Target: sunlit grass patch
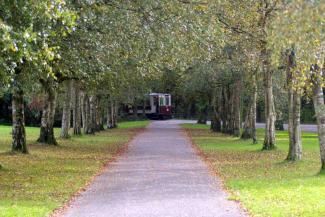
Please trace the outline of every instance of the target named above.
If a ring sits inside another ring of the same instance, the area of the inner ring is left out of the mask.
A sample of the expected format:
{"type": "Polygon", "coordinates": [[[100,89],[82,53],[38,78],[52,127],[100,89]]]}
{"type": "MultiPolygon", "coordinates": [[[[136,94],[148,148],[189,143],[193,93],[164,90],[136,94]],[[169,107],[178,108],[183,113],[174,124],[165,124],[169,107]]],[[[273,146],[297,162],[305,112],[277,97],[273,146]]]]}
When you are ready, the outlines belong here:
{"type": "Polygon", "coordinates": [[[207,126],[184,124],[183,127],[187,129],[194,142],[203,152],[206,156],[207,160],[211,162],[215,170],[224,181],[225,185],[231,192],[229,199],[236,200],[240,200],[253,216],[264,217],[286,217],[290,216],[294,217],[298,216],[315,217],[325,216],[325,174],[319,174],[320,165],[318,140],[316,133],[303,133],[303,148],[304,152],[302,161],[296,163],[292,163],[285,161],[288,149],[288,133],[285,131],[277,132],[277,149],[272,151],[261,151],[264,133],[263,129],[257,129],[259,144],[252,144],[252,140],[242,140],[235,137],[212,133],[207,126]]]}
{"type": "MultiPolygon", "coordinates": [[[[137,122],[128,122],[120,123],[119,128],[105,131],[92,135],[72,136],[69,140],[58,139],[59,147],[41,145],[35,142],[39,134],[39,128],[27,128],[27,140],[30,151],[30,155],[16,154],[10,153],[11,131],[11,126],[0,126],[0,162],[3,168],[0,171],[0,216],[10,216],[14,217],[19,216],[46,216],[54,209],[61,205],[89,181],[91,177],[97,173],[123,146],[133,135],[148,124],[148,121],[141,121],[137,122]]],[[[55,129],[55,133],[58,137],[60,129],[55,129]]]]}
{"type": "Polygon", "coordinates": [[[122,122],[118,124],[119,129],[125,129],[134,128],[145,127],[151,122],[149,121],[130,121],[128,122],[122,122]]]}

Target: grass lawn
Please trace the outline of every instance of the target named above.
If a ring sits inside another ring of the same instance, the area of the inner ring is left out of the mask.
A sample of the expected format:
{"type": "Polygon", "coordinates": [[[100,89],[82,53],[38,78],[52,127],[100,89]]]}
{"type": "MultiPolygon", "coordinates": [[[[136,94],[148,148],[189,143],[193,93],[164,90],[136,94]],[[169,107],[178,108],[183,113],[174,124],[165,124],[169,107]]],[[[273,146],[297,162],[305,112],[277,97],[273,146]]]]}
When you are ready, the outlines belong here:
{"type": "Polygon", "coordinates": [[[295,217],[299,216],[308,217],[321,217],[325,216],[325,174],[319,174],[320,165],[319,154],[319,147],[316,134],[312,133],[303,133],[303,161],[296,163],[289,163],[285,161],[288,149],[288,132],[277,132],[277,150],[273,151],[261,151],[263,139],[263,130],[258,130],[259,144],[254,144],[249,140],[240,140],[240,139],[210,132],[209,126],[205,125],[189,124],[182,125],[189,133],[193,141],[203,153],[212,167],[224,181],[225,187],[229,190],[231,195],[229,199],[241,201],[244,207],[248,209],[252,216],[265,217],[295,217]]]}
{"type": "MultiPolygon", "coordinates": [[[[45,146],[35,143],[39,133],[39,128],[27,128],[27,141],[30,153],[29,155],[15,154],[9,153],[11,140],[11,126],[0,126],[0,162],[3,168],[0,171],[0,216],[10,217],[25,216],[31,217],[38,216],[47,216],[54,209],[58,207],[68,200],[71,196],[85,185],[123,146],[137,132],[148,124],[148,121],[139,121],[137,122],[129,122],[119,123],[119,128],[111,130],[104,131],[95,135],[91,135],[75,136],[68,140],[58,139],[60,146],[56,147],[45,146]]],[[[54,129],[57,136],[59,136],[59,129],[54,129]]]]}

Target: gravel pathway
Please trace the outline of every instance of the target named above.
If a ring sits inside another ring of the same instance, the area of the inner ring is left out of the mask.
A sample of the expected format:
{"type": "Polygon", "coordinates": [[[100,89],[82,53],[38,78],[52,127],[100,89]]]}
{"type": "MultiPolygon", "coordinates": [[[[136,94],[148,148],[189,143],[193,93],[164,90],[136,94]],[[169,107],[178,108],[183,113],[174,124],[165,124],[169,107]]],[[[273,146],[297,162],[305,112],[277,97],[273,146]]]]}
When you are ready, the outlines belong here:
{"type": "Polygon", "coordinates": [[[227,194],[221,189],[219,180],[209,172],[208,168],[202,160],[198,157],[178,125],[183,121],[169,120],[171,121],[156,121],[151,123],[146,131],[135,138],[131,143],[128,152],[123,155],[101,175],[97,177],[91,186],[75,200],[65,213],[64,217],[168,217],[241,217],[246,216],[240,209],[237,203],[232,201],[227,200],[227,194]]]}

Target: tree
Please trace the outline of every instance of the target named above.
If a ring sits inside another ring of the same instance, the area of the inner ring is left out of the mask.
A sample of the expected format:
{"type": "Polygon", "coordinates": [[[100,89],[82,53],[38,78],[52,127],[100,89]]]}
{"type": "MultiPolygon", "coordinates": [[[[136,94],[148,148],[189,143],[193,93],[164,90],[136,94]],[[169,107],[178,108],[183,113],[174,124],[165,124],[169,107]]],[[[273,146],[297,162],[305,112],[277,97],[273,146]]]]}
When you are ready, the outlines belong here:
{"type": "Polygon", "coordinates": [[[57,145],[57,142],[55,138],[54,131],[54,120],[56,104],[57,93],[56,92],[56,84],[53,84],[53,80],[48,79],[46,80],[42,80],[40,81],[44,90],[44,97],[42,115],[40,133],[40,135],[37,141],[41,143],[55,145],[57,145]]]}
{"type": "Polygon", "coordinates": [[[273,91],[273,83],[272,79],[273,71],[271,63],[271,50],[267,48],[269,43],[268,38],[268,31],[274,15],[279,7],[280,1],[276,0],[261,0],[259,1],[243,1],[239,2],[231,1],[221,1],[213,7],[217,12],[215,15],[222,26],[228,31],[240,37],[244,40],[248,38],[255,44],[259,52],[261,71],[264,79],[265,97],[265,115],[266,123],[265,136],[263,144],[263,150],[270,150],[275,148],[275,128],[274,124],[276,119],[275,114],[273,91]]]}
{"type": "Polygon", "coordinates": [[[325,65],[325,61],[323,67],[324,68],[317,67],[315,64],[312,68],[312,85],[313,97],[314,107],[317,119],[318,133],[319,142],[320,146],[321,168],[321,170],[325,171],[325,104],[324,91],[325,65]]]}
{"type": "Polygon", "coordinates": [[[301,97],[300,90],[295,89],[294,79],[296,71],[295,66],[295,52],[292,48],[292,50],[287,50],[285,54],[286,60],[286,71],[287,79],[288,93],[289,109],[288,116],[289,116],[288,120],[289,142],[289,152],[286,160],[293,161],[300,160],[302,157],[302,151],[301,130],[300,123],[301,97]]]}
{"type": "Polygon", "coordinates": [[[324,129],[324,98],[322,88],[324,83],[322,67],[324,63],[324,43],[325,38],[324,31],[323,15],[325,11],[325,5],[319,1],[310,1],[300,0],[293,2],[287,2],[286,6],[283,12],[286,16],[278,15],[273,27],[270,36],[273,42],[271,47],[276,51],[274,57],[275,63],[282,51],[294,46],[294,52],[290,51],[286,57],[288,61],[286,65],[289,83],[290,119],[289,123],[293,122],[289,130],[293,136],[290,140],[295,139],[298,145],[289,147],[297,147],[296,151],[289,151],[288,159],[293,155],[293,159],[298,159],[301,151],[301,146],[299,138],[299,130],[300,106],[300,91],[303,90],[313,99],[315,111],[317,119],[318,129],[318,135],[320,143],[322,169],[324,169],[325,150],[324,145],[325,138],[324,129]],[[296,127],[298,131],[294,132],[296,127]]]}
{"type": "Polygon", "coordinates": [[[251,76],[250,77],[250,84],[247,89],[248,89],[248,94],[249,98],[248,101],[248,105],[244,122],[243,131],[241,138],[246,139],[253,139],[253,143],[257,143],[256,128],[256,114],[257,94],[257,82],[256,73],[252,72],[251,76]]]}
{"type": "Polygon", "coordinates": [[[5,69],[7,76],[13,80],[12,84],[13,102],[13,140],[12,149],[19,152],[27,153],[26,140],[24,121],[24,107],[23,103],[24,93],[24,83],[23,79],[27,79],[33,76],[37,77],[34,69],[42,70],[46,69],[45,73],[51,77],[53,74],[49,64],[54,58],[56,48],[50,45],[52,37],[58,34],[66,34],[72,24],[71,15],[65,6],[65,1],[57,0],[49,1],[2,1],[0,4],[1,9],[0,18],[1,28],[5,36],[1,40],[1,58],[5,64],[5,69]],[[51,28],[55,26],[59,28],[51,28]]]}
{"type": "Polygon", "coordinates": [[[60,137],[63,138],[69,138],[69,132],[71,120],[71,101],[72,93],[71,95],[72,89],[72,82],[71,80],[67,80],[63,82],[65,86],[64,91],[64,97],[63,108],[61,126],[61,132],[60,137]]]}
{"type": "Polygon", "coordinates": [[[78,81],[76,80],[74,80],[73,87],[74,87],[73,94],[73,98],[72,96],[73,102],[73,134],[76,135],[81,135],[81,100],[80,85],[78,81]]]}

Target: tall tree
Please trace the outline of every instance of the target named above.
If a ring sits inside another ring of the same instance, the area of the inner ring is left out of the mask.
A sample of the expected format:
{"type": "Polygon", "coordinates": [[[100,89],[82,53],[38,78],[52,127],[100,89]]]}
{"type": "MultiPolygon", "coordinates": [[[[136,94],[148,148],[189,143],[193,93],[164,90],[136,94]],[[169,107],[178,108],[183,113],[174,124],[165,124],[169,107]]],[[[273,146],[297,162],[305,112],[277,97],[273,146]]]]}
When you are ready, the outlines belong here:
{"type": "Polygon", "coordinates": [[[22,78],[27,79],[33,77],[38,80],[38,72],[42,71],[50,77],[54,76],[51,70],[50,62],[52,62],[56,54],[56,49],[55,45],[51,44],[54,35],[65,35],[73,24],[70,11],[66,8],[65,1],[59,0],[33,1],[29,0],[23,1],[0,1],[0,25],[5,37],[1,39],[1,57],[4,61],[7,75],[13,80],[12,86],[14,87],[12,92],[13,96],[13,150],[20,151],[27,154],[24,120],[24,107],[23,103],[24,93],[23,89],[24,85],[22,78]]]}
{"type": "Polygon", "coordinates": [[[61,132],[60,137],[63,138],[69,138],[69,134],[71,119],[71,106],[72,88],[72,80],[65,80],[64,83],[65,89],[63,107],[62,117],[61,126],[61,132]]]}
{"type": "Polygon", "coordinates": [[[280,6],[280,0],[269,0],[249,1],[220,1],[212,8],[216,10],[215,15],[221,25],[228,31],[235,35],[239,36],[242,40],[246,40],[248,38],[253,42],[258,49],[260,60],[261,71],[264,79],[265,99],[265,119],[266,123],[265,136],[263,144],[263,150],[270,150],[275,148],[275,120],[276,120],[274,103],[273,88],[273,71],[271,61],[271,51],[269,48],[268,31],[273,18],[280,6]]]}
{"type": "Polygon", "coordinates": [[[73,102],[73,134],[76,135],[80,135],[81,133],[81,98],[80,85],[78,81],[76,80],[74,80],[73,87],[74,88],[73,93],[73,98],[72,96],[73,102]]]}
{"type": "Polygon", "coordinates": [[[251,75],[250,84],[247,89],[248,89],[248,97],[249,97],[248,101],[248,105],[244,122],[243,131],[241,138],[246,139],[252,139],[253,143],[257,143],[256,128],[256,114],[257,94],[257,83],[256,74],[254,71],[251,75]]]}
{"type": "MultiPolygon", "coordinates": [[[[307,94],[313,99],[318,128],[318,133],[320,148],[322,169],[324,170],[325,149],[324,146],[325,137],[324,130],[324,98],[322,88],[324,84],[323,72],[322,67],[325,61],[324,48],[324,39],[325,41],[323,15],[325,11],[325,5],[320,1],[312,1],[298,0],[293,2],[288,2],[281,14],[276,17],[270,36],[273,42],[272,47],[275,51],[274,60],[280,59],[281,52],[294,44],[294,53],[291,52],[287,58],[287,67],[292,68],[289,72],[289,80],[293,89],[289,88],[290,104],[289,108],[292,115],[290,118],[293,122],[293,126],[299,124],[300,112],[300,98],[298,90],[304,89],[307,94]],[[294,68],[293,66],[293,57],[294,59],[294,68]],[[295,107],[297,109],[291,109],[295,107]]],[[[299,137],[299,132],[291,134],[299,137]]],[[[290,127],[290,131],[296,130],[290,127]]],[[[298,147],[302,146],[298,142],[298,147]]],[[[298,141],[300,139],[292,138],[298,141]]],[[[289,157],[292,153],[290,150],[289,157]]],[[[298,157],[300,155],[298,151],[298,157]]]]}
{"type": "Polygon", "coordinates": [[[44,96],[42,114],[40,133],[40,135],[38,139],[38,142],[46,144],[55,145],[57,145],[57,142],[55,138],[54,131],[54,122],[56,103],[57,94],[56,91],[56,84],[53,84],[53,79],[51,82],[48,78],[46,81],[42,80],[40,81],[42,85],[42,87],[44,91],[44,96]]]}
{"type": "Polygon", "coordinates": [[[302,151],[301,130],[300,123],[301,97],[300,90],[296,88],[295,82],[295,78],[294,74],[296,73],[295,53],[294,49],[286,51],[285,55],[286,59],[286,70],[288,94],[288,100],[289,104],[288,113],[289,118],[288,119],[289,144],[289,150],[287,160],[292,161],[300,160],[302,157],[302,151]]]}

